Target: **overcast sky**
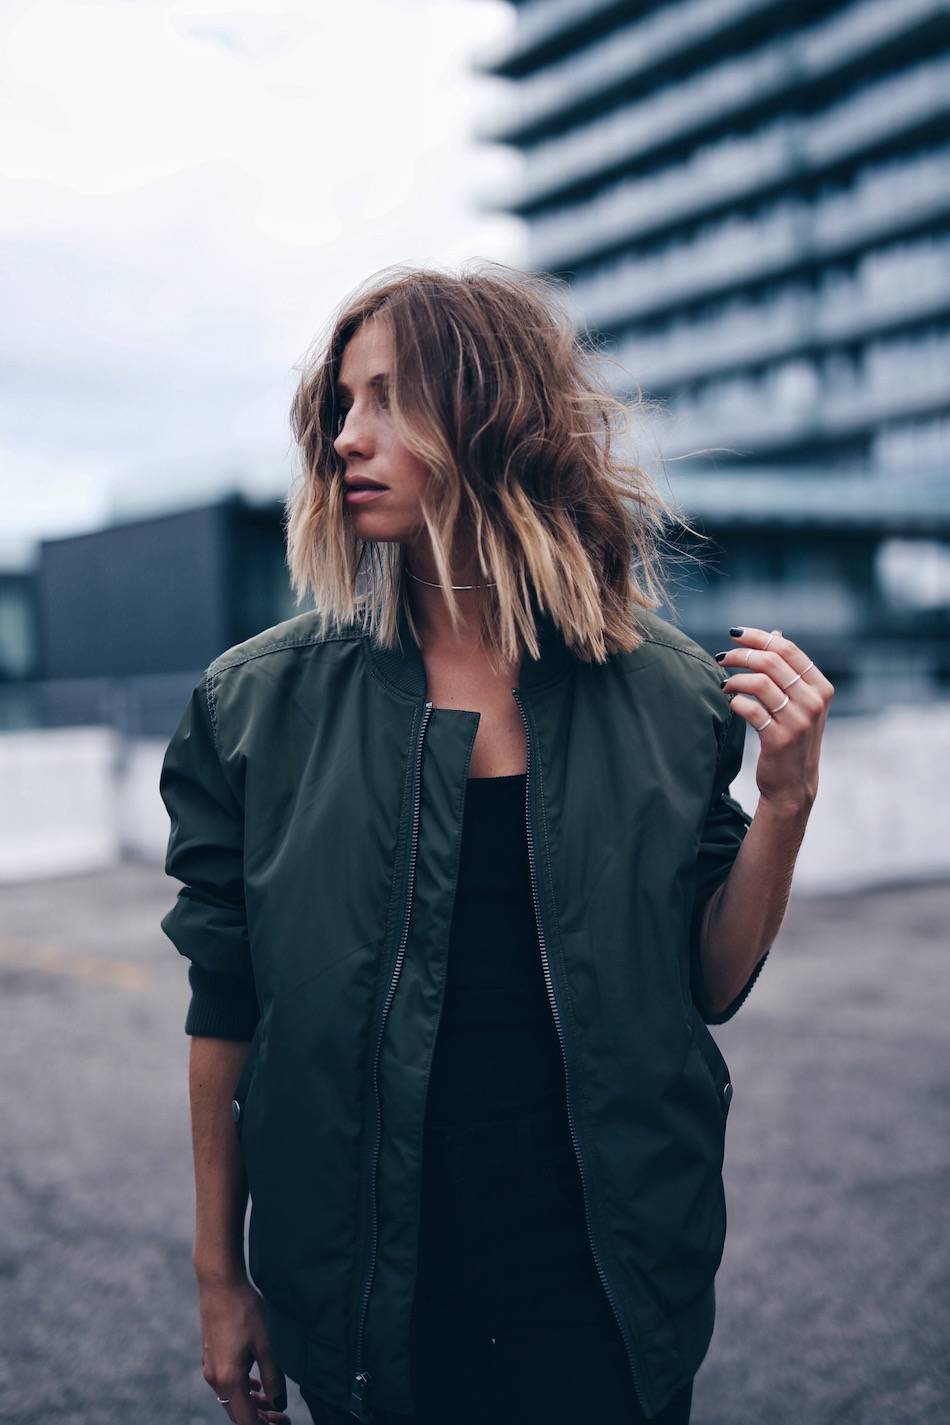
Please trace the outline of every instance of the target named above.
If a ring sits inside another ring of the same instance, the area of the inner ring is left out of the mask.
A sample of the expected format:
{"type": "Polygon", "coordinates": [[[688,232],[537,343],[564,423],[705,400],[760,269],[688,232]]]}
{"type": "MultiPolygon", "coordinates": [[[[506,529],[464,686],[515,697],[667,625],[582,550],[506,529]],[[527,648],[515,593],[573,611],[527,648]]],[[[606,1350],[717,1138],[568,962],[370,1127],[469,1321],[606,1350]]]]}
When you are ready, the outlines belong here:
{"type": "Polygon", "coordinates": [[[288,410],[303,355],[335,306],[356,283],[393,261],[451,266],[481,256],[518,264],[524,257],[522,226],[511,219],[478,213],[474,199],[516,164],[511,152],[474,144],[471,128],[502,87],[470,72],[471,55],[507,31],[513,18],[503,0],[259,0],[32,0],[0,0],[0,509],[0,563],[22,562],[37,537],[92,527],[107,519],[201,497],[224,485],[281,493],[293,468],[288,410]]]}

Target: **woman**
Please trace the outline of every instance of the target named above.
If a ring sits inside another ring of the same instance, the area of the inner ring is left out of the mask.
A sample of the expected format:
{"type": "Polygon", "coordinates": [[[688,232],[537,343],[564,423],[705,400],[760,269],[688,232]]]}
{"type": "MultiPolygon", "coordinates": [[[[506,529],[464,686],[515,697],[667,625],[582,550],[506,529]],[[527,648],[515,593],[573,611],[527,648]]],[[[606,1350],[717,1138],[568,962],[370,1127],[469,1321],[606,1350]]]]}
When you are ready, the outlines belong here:
{"type": "Polygon", "coordinates": [[[783,919],[796,855],[817,790],[819,745],[833,688],[808,656],[780,631],[736,627],[718,661],[658,615],[660,533],[671,512],[645,474],[614,454],[615,425],[627,410],[610,396],[550,283],[487,263],[459,276],[402,268],[385,272],[349,300],[299,383],[292,414],[304,475],[289,502],[288,556],[297,596],[312,592],[318,607],[226,651],[207,668],[167,749],[160,788],[172,820],[166,869],[184,884],[162,927],[190,962],[191,1099],[196,1179],[195,1267],[199,1288],[204,1376],[233,1422],[286,1421],[286,1375],[297,1381],[316,1421],[561,1422],[688,1422],[694,1375],[709,1345],[726,1222],[721,1169],[732,1083],[708,1024],[726,1022],[747,997],[783,919]],[[760,735],[755,818],[729,795],[749,722],[760,735]],[[243,1231],[248,1190],[252,1207],[247,1267],[243,1231]]]}

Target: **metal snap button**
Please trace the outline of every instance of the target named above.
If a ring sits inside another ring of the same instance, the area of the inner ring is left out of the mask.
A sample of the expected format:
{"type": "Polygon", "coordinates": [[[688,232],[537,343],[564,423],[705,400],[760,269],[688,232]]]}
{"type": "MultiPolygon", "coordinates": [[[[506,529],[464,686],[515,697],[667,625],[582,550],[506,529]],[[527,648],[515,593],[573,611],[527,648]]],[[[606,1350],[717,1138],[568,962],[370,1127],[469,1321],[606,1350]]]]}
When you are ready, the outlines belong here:
{"type": "Polygon", "coordinates": [[[241,1115],[241,1107],[239,1102],[236,1100],[232,1100],[231,1109],[232,1117],[235,1123],[237,1123],[241,1115]]]}
{"type": "Polygon", "coordinates": [[[723,1090],[722,1096],[724,1105],[728,1108],[733,1096],[733,1087],[731,1082],[727,1082],[723,1090]]]}

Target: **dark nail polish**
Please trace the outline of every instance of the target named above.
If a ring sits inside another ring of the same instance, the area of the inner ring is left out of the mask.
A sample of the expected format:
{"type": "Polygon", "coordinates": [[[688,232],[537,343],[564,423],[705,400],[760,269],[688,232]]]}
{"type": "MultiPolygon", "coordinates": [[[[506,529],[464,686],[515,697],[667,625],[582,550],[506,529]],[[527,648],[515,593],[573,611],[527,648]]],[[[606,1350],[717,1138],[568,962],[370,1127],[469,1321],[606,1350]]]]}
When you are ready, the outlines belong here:
{"type": "Polygon", "coordinates": [[[728,650],[718,652],[714,655],[716,660],[719,662],[722,662],[728,650]]]}
{"type": "Polygon", "coordinates": [[[744,632],[744,628],[738,627],[733,627],[729,629],[729,635],[737,637],[742,636],[744,632]]]}

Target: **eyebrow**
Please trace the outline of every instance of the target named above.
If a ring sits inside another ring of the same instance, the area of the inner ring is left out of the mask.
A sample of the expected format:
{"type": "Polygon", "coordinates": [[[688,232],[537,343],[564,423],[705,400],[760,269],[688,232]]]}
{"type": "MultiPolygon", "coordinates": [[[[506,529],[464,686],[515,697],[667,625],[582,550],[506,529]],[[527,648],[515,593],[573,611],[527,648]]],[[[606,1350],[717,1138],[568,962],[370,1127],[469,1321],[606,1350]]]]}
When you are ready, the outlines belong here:
{"type": "MultiPolygon", "coordinates": [[[[389,372],[381,372],[371,377],[367,383],[370,386],[383,384],[389,380],[389,372]]],[[[348,395],[352,394],[349,387],[343,381],[337,381],[337,393],[348,395]]]]}

